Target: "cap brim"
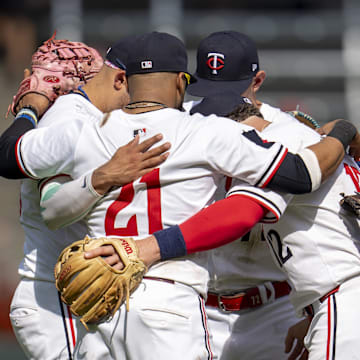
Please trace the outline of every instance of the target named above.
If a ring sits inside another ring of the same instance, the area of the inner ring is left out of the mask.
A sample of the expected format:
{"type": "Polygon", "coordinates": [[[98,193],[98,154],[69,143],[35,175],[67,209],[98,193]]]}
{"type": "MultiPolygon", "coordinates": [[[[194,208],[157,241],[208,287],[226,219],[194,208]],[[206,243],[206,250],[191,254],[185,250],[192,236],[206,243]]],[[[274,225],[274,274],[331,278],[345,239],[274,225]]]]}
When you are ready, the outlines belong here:
{"type": "Polygon", "coordinates": [[[221,81],[211,80],[200,78],[195,75],[193,76],[196,80],[196,82],[190,83],[187,89],[187,93],[194,96],[202,97],[209,96],[223,92],[233,91],[240,95],[249,87],[252,81],[253,77],[247,79],[235,81],[221,81]]]}
{"type": "Polygon", "coordinates": [[[241,104],[245,103],[244,102],[243,98],[238,94],[234,92],[227,92],[203,98],[202,101],[193,107],[190,112],[192,114],[196,113],[200,113],[205,116],[209,115],[214,114],[218,116],[226,116],[241,104]]]}
{"type": "Polygon", "coordinates": [[[196,76],[194,76],[188,72],[184,72],[189,76],[189,85],[193,84],[197,82],[197,79],[194,77],[196,76]]]}

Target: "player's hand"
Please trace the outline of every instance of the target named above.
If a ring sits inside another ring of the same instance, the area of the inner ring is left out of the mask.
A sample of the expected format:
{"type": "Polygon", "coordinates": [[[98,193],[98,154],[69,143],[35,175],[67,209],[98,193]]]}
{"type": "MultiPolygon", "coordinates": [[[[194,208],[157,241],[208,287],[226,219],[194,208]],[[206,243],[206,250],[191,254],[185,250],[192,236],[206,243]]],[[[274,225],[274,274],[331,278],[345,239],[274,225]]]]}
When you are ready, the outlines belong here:
{"type": "Polygon", "coordinates": [[[87,252],[84,255],[85,259],[89,259],[94,258],[98,256],[101,256],[105,262],[117,270],[121,270],[125,267],[115,249],[112,245],[105,245],[87,252]]]}
{"type": "Polygon", "coordinates": [[[360,159],[360,135],[357,131],[357,133],[354,138],[350,144],[349,153],[356,161],[359,161],[360,159]]]}
{"type": "MultiPolygon", "coordinates": [[[[149,267],[161,259],[159,247],[155,236],[151,235],[149,237],[136,241],[139,257],[144,263],[148,267],[149,267]]],[[[101,256],[105,262],[117,270],[122,270],[124,266],[118,254],[115,249],[112,245],[105,245],[87,252],[84,255],[85,259],[89,259],[101,256]]]]}
{"type": "Polygon", "coordinates": [[[92,177],[92,184],[94,188],[99,194],[104,195],[113,187],[121,187],[133,181],[151,171],[157,167],[165,161],[169,155],[168,151],[171,145],[167,142],[150,150],[149,149],[163,138],[161,134],[157,134],[139,144],[139,134],[131,141],[127,145],[120,147],[109,161],[94,171],[92,177]]]}
{"type": "Polygon", "coordinates": [[[285,353],[290,353],[288,360],[308,360],[308,352],[304,346],[304,339],[310,325],[311,319],[307,317],[294,325],[288,329],[287,335],[285,341],[285,353]],[[294,345],[293,347],[295,339],[296,341],[295,347],[294,345]]]}
{"type": "MultiPolygon", "coordinates": [[[[19,101],[17,108],[17,110],[19,110],[23,107],[29,105],[30,105],[36,109],[38,114],[39,118],[43,115],[48,108],[50,104],[50,102],[47,97],[38,93],[28,93],[23,96],[19,101]]],[[[25,69],[24,72],[24,79],[25,79],[31,75],[31,73],[29,69],[25,69]]]]}

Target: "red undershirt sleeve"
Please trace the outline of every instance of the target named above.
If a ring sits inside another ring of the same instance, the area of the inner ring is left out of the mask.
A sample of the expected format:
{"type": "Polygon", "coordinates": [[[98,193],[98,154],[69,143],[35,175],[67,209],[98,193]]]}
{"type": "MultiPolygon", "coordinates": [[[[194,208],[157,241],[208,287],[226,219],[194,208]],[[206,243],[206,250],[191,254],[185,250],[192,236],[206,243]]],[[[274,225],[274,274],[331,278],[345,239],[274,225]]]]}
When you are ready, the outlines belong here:
{"type": "Polygon", "coordinates": [[[212,249],[229,243],[243,236],[264,217],[268,210],[264,208],[254,200],[244,196],[238,195],[234,195],[230,197],[219,201],[204,209],[179,226],[183,235],[187,250],[189,254],[194,252],[212,249]]]}
{"type": "Polygon", "coordinates": [[[228,198],[221,200],[202,210],[178,226],[174,226],[164,230],[154,233],[160,247],[161,259],[164,260],[200,251],[209,250],[229,243],[245,235],[256,224],[265,216],[268,210],[253,199],[242,195],[233,195],[228,198]]]}

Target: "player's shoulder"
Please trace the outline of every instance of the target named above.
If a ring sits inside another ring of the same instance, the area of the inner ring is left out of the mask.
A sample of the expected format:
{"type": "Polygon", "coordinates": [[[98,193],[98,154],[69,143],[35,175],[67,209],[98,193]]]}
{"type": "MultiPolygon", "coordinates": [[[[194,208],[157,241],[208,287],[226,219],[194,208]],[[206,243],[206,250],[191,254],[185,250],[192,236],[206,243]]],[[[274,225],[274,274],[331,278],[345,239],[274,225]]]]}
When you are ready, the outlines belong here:
{"type": "Polygon", "coordinates": [[[191,114],[183,111],[183,118],[195,125],[202,128],[202,131],[209,129],[209,131],[214,131],[214,129],[221,129],[227,131],[234,129],[242,129],[245,131],[249,130],[253,130],[253,128],[243,124],[237,122],[229,118],[225,117],[218,116],[214,114],[209,115],[205,116],[199,113],[191,114]],[[206,128],[203,127],[206,126],[206,128]]]}
{"type": "Polygon", "coordinates": [[[101,111],[95,107],[92,103],[80,95],[71,93],[66,95],[60,96],[54,103],[46,112],[39,123],[39,127],[43,127],[52,125],[56,124],[60,122],[62,123],[66,121],[74,121],[75,118],[79,121],[94,121],[103,115],[102,114],[101,111]]]}
{"type": "Polygon", "coordinates": [[[270,105],[264,102],[263,101],[260,107],[260,111],[266,121],[273,122],[274,119],[279,112],[280,109],[276,107],[270,105]]]}
{"type": "Polygon", "coordinates": [[[286,142],[290,145],[293,140],[296,144],[300,141],[307,146],[314,143],[318,142],[321,138],[319,134],[315,131],[309,127],[300,122],[295,118],[286,112],[283,111],[279,108],[277,108],[265,103],[263,103],[260,109],[265,119],[272,123],[265,129],[264,134],[270,134],[275,137],[279,141],[286,142]]]}
{"type": "Polygon", "coordinates": [[[260,108],[260,111],[264,118],[266,120],[270,122],[276,122],[282,120],[286,120],[294,122],[298,122],[293,116],[277,107],[268,104],[263,102],[260,108]]]}

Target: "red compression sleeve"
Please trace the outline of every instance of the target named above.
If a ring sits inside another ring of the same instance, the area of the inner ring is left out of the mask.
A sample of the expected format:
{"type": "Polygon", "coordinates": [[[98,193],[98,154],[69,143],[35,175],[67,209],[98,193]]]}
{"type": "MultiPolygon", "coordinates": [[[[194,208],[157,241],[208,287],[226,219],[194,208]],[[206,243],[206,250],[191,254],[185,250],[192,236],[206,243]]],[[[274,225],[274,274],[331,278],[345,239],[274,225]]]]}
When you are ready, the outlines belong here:
{"type": "Polygon", "coordinates": [[[207,250],[221,246],[231,242],[241,237],[251,230],[251,228],[263,218],[268,211],[253,199],[240,195],[234,195],[219,201],[204,209],[180,225],[180,228],[184,238],[188,254],[200,251],[207,250]]]}

